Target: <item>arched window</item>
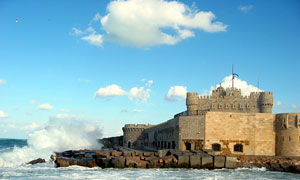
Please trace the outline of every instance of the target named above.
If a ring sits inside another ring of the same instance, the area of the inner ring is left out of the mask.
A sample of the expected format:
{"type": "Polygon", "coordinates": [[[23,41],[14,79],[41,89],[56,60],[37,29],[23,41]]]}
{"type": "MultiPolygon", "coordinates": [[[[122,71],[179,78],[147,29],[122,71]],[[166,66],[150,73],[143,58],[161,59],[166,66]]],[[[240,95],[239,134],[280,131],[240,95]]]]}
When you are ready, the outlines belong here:
{"type": "Polygon", "coordinates": [[[243,152],[243,145],[241,144],[237,144],[235,145],[234,146],[234,151],[237,152],[243,152]]]}
{"type": "Polygon", "coordinates": [[[221,145],[217,143],[213,144],[212,145],[212,150],[215,151],[221,151],[221,145]]]}

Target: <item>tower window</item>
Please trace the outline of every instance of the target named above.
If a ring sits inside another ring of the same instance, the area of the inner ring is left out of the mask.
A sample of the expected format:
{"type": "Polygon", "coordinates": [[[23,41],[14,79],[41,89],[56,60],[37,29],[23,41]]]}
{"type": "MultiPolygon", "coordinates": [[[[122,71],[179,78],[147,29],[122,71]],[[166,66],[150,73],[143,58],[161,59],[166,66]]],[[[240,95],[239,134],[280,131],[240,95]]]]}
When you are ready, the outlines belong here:
{"type": "Polygon", "coordinates": [[[243,145],[241,144],[237,144],[235,145],[234,146],[234,151],[237,152],[243,152],[243,145]]]}
{"type": "Polygon", "coordinates": [[[212,150],[215,151],[221,151],[221,145],[217,143],[213,144],[212,145],[212,150]]]}

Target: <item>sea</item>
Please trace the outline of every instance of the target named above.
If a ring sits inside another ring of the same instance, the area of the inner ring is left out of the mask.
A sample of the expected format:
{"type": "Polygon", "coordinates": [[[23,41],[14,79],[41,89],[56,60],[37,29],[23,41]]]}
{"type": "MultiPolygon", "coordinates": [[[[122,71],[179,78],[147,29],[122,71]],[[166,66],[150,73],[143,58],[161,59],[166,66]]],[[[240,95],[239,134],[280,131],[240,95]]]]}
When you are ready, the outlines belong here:
{"type": "Polygon", "coordinates": [[[54,163],[50,161],[50,153],[48,158],[46,158],[47,163],[31,165],[25,163],[31,158],[35,158],[39,157],[40,150],[32,148],[30,144],[28,144],[28,140],[22,139],[0,139],[0,179],[76,179],[97,179],[106,180],[104,179],[113,180],[132,180],[136,179],[141,180],[151,179],[156,180],[185,180],[206,179],[210,180],[221,179],[255,179],[272,180],[281,179],[298,180],[300,179],[300,175],[296,174],[281,172],[268,171],[264,168],[243,168],[231,170],[227,169],[210,170],[196,169],[137,169],[133,168],[121,169],[117,169],[109,168],[105,169],[97,168],[90,168],[75,166],[60,168],[56,168],[54,163]],[[31,154],[22,154],[24,153],[33,153],[31,154]],[[34,150],[38,152],[31,152],[34,150]]]}

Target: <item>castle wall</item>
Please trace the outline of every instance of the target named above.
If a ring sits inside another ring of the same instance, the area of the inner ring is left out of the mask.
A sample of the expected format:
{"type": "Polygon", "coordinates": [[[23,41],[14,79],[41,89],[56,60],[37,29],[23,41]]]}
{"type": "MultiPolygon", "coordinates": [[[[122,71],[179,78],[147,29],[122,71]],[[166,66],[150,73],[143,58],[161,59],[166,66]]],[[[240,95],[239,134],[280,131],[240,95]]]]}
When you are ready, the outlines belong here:
{"type": "Polygon", "coordinates": [[[230,154],[245,155],[275,155],[275,132],[274,127],[275,115],[271,114],[263,113],[247,113],[207,112],[205,120],[205,149],[213,149],[213,144],[216,148],[218,143],[221,146],[220,151],[216,151],[217,154],[230,155],[230,154]],[[236,151],[234,151],[236,145],[236,151]]]}
{"type": "Polygon", "coordinates": [[[180,116],[179,119],[179,150],[198,150],[202,149],[204,143],[205,129],[205,113],[203,113],[197,116],[180,116]]]}
{"type": "Polygon", "coordinates": [[[179,133],[179,127],[178,118],[174,118],[163,123],[156,125],[145,130],[144,134],[145,140],[144,138],[145,146],[144,148],[149,150],[166,149],[178,149],[179,133]]]}
{"type": "Polygon", "coordinates": [[[300,156],[300,113],[284,113],[282,114],[277,114],[276,117],[275,130],[276,128],[276,155],[281,156],[300,156]]]}

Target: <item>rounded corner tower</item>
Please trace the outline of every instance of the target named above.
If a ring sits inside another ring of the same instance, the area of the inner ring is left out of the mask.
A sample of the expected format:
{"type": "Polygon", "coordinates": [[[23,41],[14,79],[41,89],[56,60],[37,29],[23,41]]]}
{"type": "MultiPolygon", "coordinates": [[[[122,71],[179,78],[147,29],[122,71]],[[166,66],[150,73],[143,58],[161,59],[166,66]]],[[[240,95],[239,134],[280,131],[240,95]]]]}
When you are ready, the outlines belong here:
{"type": "Polygon", "coordinates": [[[197,92],[188,92],[187,95],[186,101],[187,111],[187,115],[190,116],[195,114],[198,109],[198,103],[199,97],[197,92]]]}
{"type": "Polygon", "coordinates": [[[273,93],[271,92],[261,92],[260,94],[259,101],[260,113],[272,113],[273,101],[273,93]]]}

